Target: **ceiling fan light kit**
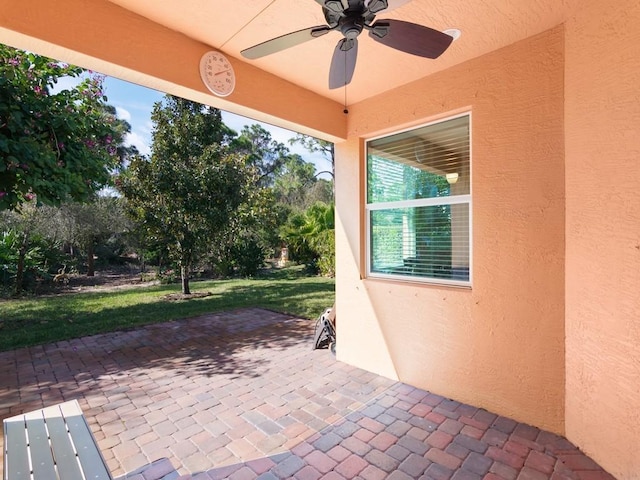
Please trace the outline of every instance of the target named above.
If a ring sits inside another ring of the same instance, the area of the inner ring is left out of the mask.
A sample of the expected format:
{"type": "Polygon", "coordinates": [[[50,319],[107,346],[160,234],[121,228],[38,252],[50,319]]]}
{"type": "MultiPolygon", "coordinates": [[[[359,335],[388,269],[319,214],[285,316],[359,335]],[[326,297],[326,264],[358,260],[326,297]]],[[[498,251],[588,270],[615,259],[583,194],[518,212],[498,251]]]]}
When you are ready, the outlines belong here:
{"type": "Polygon", "coordinates": [[[317,38],[335,30],[341,33],[343,37],[335,47],[330,66],[329,79],[329,89],[335,89],[348,85],[352,80],[357,60],[358,44],[358,36],[365,30],[369,31],[369,36],[375,41],[389,47],[403,52],[430,59],[438,58],[446,50],[457,36],[409,22],[391,19],[376,21],[375,17],[379,12],[388,11],[411,0],[315,0],[322,8],[327,25],[316,26],[290,33],[261,43],[244,50],[240,53],[247,59],[256,59],[281,51],[317,38]]]}
{"type": "Polygon", "coordinates": [[[461,32],[459,29],[451,28],[443,31],[443,33],[444,33],[452,37],[453,39],[453,41],[455,41],[461,36],[461,32]]]}

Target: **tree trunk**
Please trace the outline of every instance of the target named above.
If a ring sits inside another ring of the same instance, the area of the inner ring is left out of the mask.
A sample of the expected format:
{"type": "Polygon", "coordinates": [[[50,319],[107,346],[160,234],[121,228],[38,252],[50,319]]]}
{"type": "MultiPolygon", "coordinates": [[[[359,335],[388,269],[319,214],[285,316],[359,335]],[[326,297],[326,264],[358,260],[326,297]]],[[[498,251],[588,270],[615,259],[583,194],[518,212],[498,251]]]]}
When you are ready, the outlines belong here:
{"type": "Polygon", "coordinates": [[[140,261],[140,269],[141,273],[145,273],[146,269],[145,259],[144,254],[145,253],[141,251],[139,255],[140,261]]]}
{"type": "Polygon", "coordinates": [[[19,250],[18,256],[15,285],[15,294],[18,295],[20,294],[23,288],[24,268],[25,257],[27,248],[26,247],[26,238],[19,250]]]}
{"type": "Polygon", "coordinates": [[[91,277],[95,276],[95,272],[94,249],[94,240],[92,236],[87,243],[87,277],[91,277]]]}
{"type": "Polygon", "coordinates": [[[181,276],[182,290],[182,294],[186,295],[190,295],[191,294],[189,286],[189,268],[186,266],[181,266],[181,276]]]}

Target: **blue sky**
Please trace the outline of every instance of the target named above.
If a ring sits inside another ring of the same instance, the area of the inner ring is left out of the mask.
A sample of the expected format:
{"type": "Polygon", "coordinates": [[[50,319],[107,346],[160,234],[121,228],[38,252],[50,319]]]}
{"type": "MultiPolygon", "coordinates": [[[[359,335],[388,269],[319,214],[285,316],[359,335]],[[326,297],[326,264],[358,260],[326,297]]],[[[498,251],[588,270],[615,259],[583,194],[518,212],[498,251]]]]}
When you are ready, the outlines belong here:
{"type": "MultiPolygon", "coordinates": [[[[135,145],[142,154],[148,155],[150,151],[152,124],[150,119],[152,108],[154,103],[161,100],[164,94],[157,91],[113,78],[107,77],[104,84],[104,91],[108,99],[108,103],[116,107],[118,117],[130,123],[132,130],[127,140],[129,144],[135,145]]],[[[223,112],[223,120],[227,126],[239,133],[245,125],[249,125],[257,123],[261,125],[270,132],[273,139],[286,145],[292,153],[298,153],[307,161],[315,163],[317,172],[331,169],[330,163],[325,158],[318,154],[311,154],[298,145],[289,145],[288,140],[295,136],[294,132],[250,119],[227,112],[223,112]]],[[[321,176],[327,178],[326,174],[321,176]]]]}

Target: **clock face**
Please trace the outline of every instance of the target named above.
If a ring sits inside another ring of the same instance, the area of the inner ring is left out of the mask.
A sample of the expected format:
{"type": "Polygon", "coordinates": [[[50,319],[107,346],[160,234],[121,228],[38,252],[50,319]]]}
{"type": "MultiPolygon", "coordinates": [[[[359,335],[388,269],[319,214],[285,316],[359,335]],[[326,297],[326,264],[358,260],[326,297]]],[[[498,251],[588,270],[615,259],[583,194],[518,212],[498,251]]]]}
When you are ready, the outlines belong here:
{"type": "Polygon", "coordinates": [[[200,73],[203,82],[211,92],[218,96],[224,97],[230,95],[233,91],[235,87],[235,73],[231,64],[227,58],[220,52],[211,51],[204,54],[201,59],[200,64],[200,73]]]}

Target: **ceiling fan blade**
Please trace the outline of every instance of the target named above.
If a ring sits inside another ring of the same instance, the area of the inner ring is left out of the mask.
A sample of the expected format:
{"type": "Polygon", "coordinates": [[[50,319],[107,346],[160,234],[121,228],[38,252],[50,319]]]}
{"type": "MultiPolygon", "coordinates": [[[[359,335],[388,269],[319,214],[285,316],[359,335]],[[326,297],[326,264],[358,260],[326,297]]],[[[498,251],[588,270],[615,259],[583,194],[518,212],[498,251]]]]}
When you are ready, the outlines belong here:
{"type": "Polygon", "coordinates": [[[395,9],[400,7],[405,4],[410,2],[412,0],[387,0],[388,6],[384,9],[380,10],[376,9],[379,7],[374,6],[381,0],[365,0],[365,8],[373,8],[372,13],[377,13],[380,11],[384,10],[385,13],[389,12],[395,9]]]}
{"type": "Polygon", "coordinates": [[[292,47],[314,39],[327,33],[332,30],[330,27],[323,25],[308,28],[287,34],[261,43],[241,51],[242,56],[249,59],[257,59],[292,47]]]}
{"type": "Polygon", "coordinates": [[[378,42],[395,49],[408,53],[422,57],[434,59],[439,57],[449,46],[453,40],[452,36],[430,28],[416,24],[399,20],[388,19],[376,22],[369,28],[369,36],[378,42]]]}
{"type": "Polygon", "coordinates": [[[329,89],[335,89],[346,85],[351,82],[355,69],[358,51],[358,43],[357,38],[349,39],[344,37],[338,43],[334,51],[329,74],[329,89]]]}

